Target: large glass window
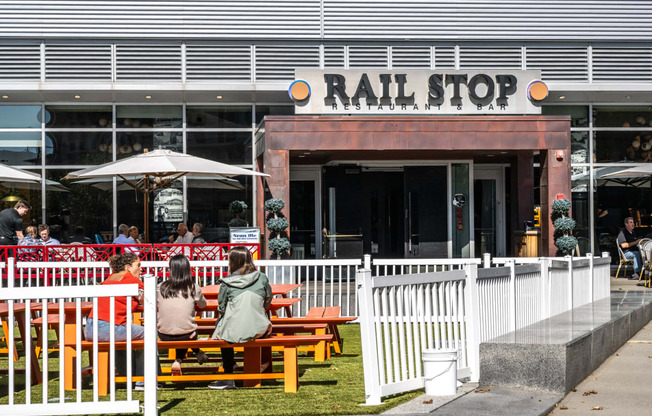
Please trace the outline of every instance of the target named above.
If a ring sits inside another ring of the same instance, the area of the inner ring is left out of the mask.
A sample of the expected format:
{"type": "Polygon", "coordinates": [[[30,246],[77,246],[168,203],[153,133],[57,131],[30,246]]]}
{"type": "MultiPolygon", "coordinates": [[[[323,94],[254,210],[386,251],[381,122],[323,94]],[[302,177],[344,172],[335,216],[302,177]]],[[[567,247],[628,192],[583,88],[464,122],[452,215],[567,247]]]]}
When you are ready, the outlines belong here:
{"type": "Polygon", "coordinates": [[[187,153],[200,157],[218,161],[223,163],[234,164],[252,164],[252,155],[251,144],[252,142],[251,133],[247,132],[187,132],[187,153]]]}
{"type": "Polygon", "coordinates": [[[195,180],[188,178],[188,189],[187,193],[188,207],[188,224],[199,222],[205,226],[204,236],[207,242],[228,242],[229,231],[228,233],[229,222],[234,219],[234,215],[229,211],[230,202],[238,200],[243,201],[248,205],[247,211],[239,217],[249,225],[253,223],[252,189],[253,183],[251,177],[237,177],[225,181],[205,180],[195,180]]]}
{"type": "MultiPolygon", "coordinates": [[[[41,136],[41,131],[35,131],[31,132],[0,132],[0,163],[11,165],[39,165],[42,163],[41,136]]],[[[48,140],[46,144],[46,154],[50,155],[54,152],[52,140],[48,140]]]]}
{"type": "Polygon", "coordinates": [[[648,106],[595,106],[593,112],[593,127],[643,128],[652,127],[652,109],[648,106]]]}
{"type": "Polygon", "coordinates": [[[294,106],[283,106],[279,105],[275,106],[267,105],[256,105],[256,124],[260,123],[265,115],[294,115],[294,106]]]}
{"type": "MultiPolygon", "coordinates": [[[[32,207],[25,216],[22,217],[23,223],[23,229],[29,225],[35,225],[39,224],[41,215],[41,183],[20,182],[13,180],[11,181],[0,181],[0,210],[14,207],[17,201],[22,200],[26,200],[32,207]]],[[[50,189],[54,184],[48,181],[47,184],[47,189],[50,189]]],[[[33,173],[40,173],[40,171],[30,170],[33,173]]]]}
{"type": "Polygon", "coordinates": [[[182,152],[183,148],[183,133],[179,131],[138,132],[117,132],[116,145],[116,155],[117,159],[129,157],[141,153],[145,149],[152,150],[160,148],[167,149],[177,152],[182,152]]]}
{"type": "Polygon", "coordinates": [[[102,132],[60,132],[46,132],[47,139],[53,144],[53,151],[47,158],[47,164],[52,165],[97,165],[112,161],[111,143],[112,145],[112,134],[110,131],[102,132]]]}
{"type": "Polygon", "coordinates": [[[252,116],[252,110],[251,106],[188,106],[186,111],[187,115],[186,119],[188,128],[251,128],[252,116]]]}
{"type": "Polygon", "coordinates": [[[141,106],[134,105],[130,106],[116,106],[116,120],[118,128],[178,128],[182,127],[182,106],[141,106]]]}
{"type": "Polygon", "coordinates": [[[77,226],[83,227],[85,235],[95,241],[94,234],[110,234],[112,221],[112,191],[103,190],[94,185],[77,183],[62,179],[71,171],[55,169],[46,171],[46,179],[51,181],[50,186],[46,186],[46,210],[47,214],[46,221],[51,228],[52,235],[63,243],[69,242],[69,237],[73,236],[77,226]]]}
{"type": "Polygon", "coordinates": [[[40,116],[41,106],[29,105],[0,105],[0,128],[41,128],[41,123],[40,116]]]}
{"type": "Polygon", "coordinates": [[[86,105],[57,105],[55,106],[46,106],[46,127],[55,128],[112,128],[112,107],[105,105],[100,106],[86,105]]]}
{"type": "Polygon", "coordinates": [[[594,131],[594,139],[595,162],[652,162],[652,132],[640,132],[631,130],[623,131],[594,131]]]}
{"type": "Polygon", "coordinates": [[[589,127],[589,106],[542,106],[542,115],[571,115],[571,127],[574,128],[589,127]]]}

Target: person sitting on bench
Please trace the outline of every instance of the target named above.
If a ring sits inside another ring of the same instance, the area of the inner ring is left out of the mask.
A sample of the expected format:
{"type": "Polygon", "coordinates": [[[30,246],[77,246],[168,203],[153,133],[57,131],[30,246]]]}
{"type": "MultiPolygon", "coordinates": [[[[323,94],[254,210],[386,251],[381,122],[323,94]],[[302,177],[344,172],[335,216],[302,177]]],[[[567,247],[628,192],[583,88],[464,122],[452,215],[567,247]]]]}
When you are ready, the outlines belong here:
{"type": "MultiPolygon", "coordinates": [[[[193,281],[190,263],[186,256],[182,254],[172,256],[169,263],[170,269],[169,279],[159,285],[157,298],[159,311],[158,318],[158,333],[160,340],[165,341],[197,340],[197,325],[195,321],[196,309],[203,309],[206,305],[206,300],[200,287],[193,281]]],[[[181,364],[187,353],[187,349],[176,349],[176,357],[171,369],[172,375],[181,375],[181,364]]],[[[194,347],[193,351],[200,365],[208,361],[207,355],[200,349],[194,347]]]]}
{"type": "MultiPolygon", "coordinates": [[[[144,330],[142,326],[131,323],[127,328],[127,307],[130,307],[132,314],[140,303],[142,305],[144,284],[139,278],[141,273],[140,260],[134,253],[126,253],[110,257],[109,262],[112,273],[101,285],[137,283],[139,288],[139,297],[131,299],[131,304],[127,305],[127,297],[115,297],[114,316],[115,341],[126,341],[127,330],[131,331],[132,340],[144,339],[144,330]]],[[[110,297],[99,297],[97,311],[90,311],[84,330],[85,340],[93,341],[93,332],[94,320],[97,319],[97,337],[100,342],[110,341],[111,328],[110,319],[110,297]],[[97,312],[96,317],[93,312],[97,312]]],[[[134,350],[132,354],[132,372],[134,376],[143,376],[144,356],[143,350],[134,350]]],[[[115,355],[116,361],[115,366],[121,373],[126,374],[126,351],[116,351],[115,355]]],[[[136,382],[135,390],[143,390],[144,382],[136,382]]]]}
{"type": "MultiPolygon", "coordinates": [[[[218,311],[220,315],[211,339],[220,339],[232,343],[242,343],[269,335],[272,325],[267,315],[267,310],[271,304],[272,296],[272,291],[266,275],[258,271],[254,266],[251,254],[247,248],[242,246],[238,246],[231,249],[228,254],[230,276],[222,279],[218,296],[218,311]]],[[[228,374],[232,373],[235,365],[233,348],[221,348],[224,372],[228,374]]],[[[216,389],[230,389],[235,388],[234,380],[219,380],[209,384],[209,388],[216,389]]]]}

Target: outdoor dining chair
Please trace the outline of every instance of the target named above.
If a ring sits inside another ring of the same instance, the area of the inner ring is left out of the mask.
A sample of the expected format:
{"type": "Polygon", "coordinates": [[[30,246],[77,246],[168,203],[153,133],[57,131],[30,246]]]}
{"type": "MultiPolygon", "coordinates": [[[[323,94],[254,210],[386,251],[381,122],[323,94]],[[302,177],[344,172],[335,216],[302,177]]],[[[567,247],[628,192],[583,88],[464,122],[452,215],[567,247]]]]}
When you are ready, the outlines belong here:
{"type": "Polygon", "coordinates": [[[633,259],[628,259],[626,258],[622,249],[619,244],[615,244],[618,250],[619,256],[619,264],[615,278],[618,278],[619,273],[622,265],[626,266],[625,267],[624,272],[624,276],[626,276],[626,272],[628,264],[629,265],[633,265],[634,264],[633,259]]]}

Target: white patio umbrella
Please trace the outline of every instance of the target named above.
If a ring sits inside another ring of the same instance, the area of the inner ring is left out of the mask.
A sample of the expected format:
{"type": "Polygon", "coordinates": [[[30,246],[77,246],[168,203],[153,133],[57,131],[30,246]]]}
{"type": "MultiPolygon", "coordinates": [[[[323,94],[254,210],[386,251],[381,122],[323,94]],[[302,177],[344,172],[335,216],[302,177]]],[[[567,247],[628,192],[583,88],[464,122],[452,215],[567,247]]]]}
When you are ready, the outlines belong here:
{"type": "Polygon", "coordinates": [[[244,175],[249,176],[270,176],[265,174],[190,155],[163,149],[158,149],[151,152],[147,152],[113,162],[106,163],[102,165],[69,173],[64,179],[81,179],[118,177],[144,195],[144,232],[146,241],[149,241],[149,212],[148,208],[149,194],[155,190],[167,187],[175,180],[184,176],[193,177],[202,177],[218,179],[244,175]]]}
{"type": "Polygon", "coordinates": [[[628,178],[645,177],[649,177],[652,173],[652,163],[644,164],[637,166],[629,168],[623,169],[604,175],[603,174],[603,179],[620,178],[628,178]]]}
{"type": "MultiPolygon", "coordinates": [[[[232,190],[242,190],[246,188],[237,180],[229,178],[210,178],[192,177],[187,179],[187,186],[190,188],[211,189],[232,190]]],[[[104,191],[110,191],[113,187],[113,182],[112,178],[92,178],[73,182],[76,184],[87,184],[104,191]]],[[[133,190],[134,188],[118,177],[117,184],[117,190],[122,191],[133,190]]],[[[135,177],[128,177],[126,178],[132,182],[139,180],[135,177]]]]}
{"type": "MultiPolygon", "coordinates": [[[[24,180],[14,180],[12,181],[1,181],[0,185],[6,188],[32,190],[41,190],[41,185],[35,182],[24,180]]],[[[62,192],[71,192],[68,188],[58,182],[52,180],[46,179],[45,182],[47,191],[62,192]]]]}
{"type": "Polygon", "coordinates": [[[0,181],[16,181],[16,180],[32,182],[41,182],[41,176],[37,174],[8,166],[0,163],[0,181]]]}

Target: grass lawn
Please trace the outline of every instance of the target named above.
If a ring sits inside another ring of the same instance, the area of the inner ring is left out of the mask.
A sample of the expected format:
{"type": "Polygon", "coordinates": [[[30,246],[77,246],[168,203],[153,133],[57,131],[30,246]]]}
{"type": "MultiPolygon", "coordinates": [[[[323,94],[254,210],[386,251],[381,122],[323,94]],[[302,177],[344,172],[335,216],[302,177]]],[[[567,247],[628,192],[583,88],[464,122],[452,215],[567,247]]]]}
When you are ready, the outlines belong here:
{"type": "MultiPolygon", "coordinates": [[[[284,393],[282,381],[264,380],[261,388],[245,388],[218,391],[207,389],[207,382],[199,383],[164,383],[163,388],[158,390],[159,412],[165,415],[279,415],[343,415],[379,413],[415,397],[419,392],[407,393],[388,398],[382,406],[360,406],[364,401],[364,386],[359,325],[352,324],[339,327],[344,341],[343,354],[321,363],[316,363],[311,357],[299,356],[299,389],[297,393],[284,393]]],[[[50,366],[49,397],[58,397],[59,382],[57,354],[50,352],[50,366]]],[[[0,375],[0,404],[7,404],[7,375],[0,375]]],[[[20,403],[25,401],[25,394],[22,390],[23,376],[17,375],[15,402],[20,403]]],[[[85,376],[84,381],[83,400],[92,401],[91,376],[85,376]]],[[[42,386],[33,386],[32,391],[32,402],[40,402],[42,395],[42,386]]],[[[0,368],[7,368],[7,355],[3,353],[0,357],[0,368]]],[[[118,399],[126,397],[125,389],[119,389],[117,393],[118,399]]],[[[134,392],[134,398],[143,401],[143,392],[134,392]]],[[[65,396],[74,400],[75,392],[67,392],[65,396]]],[[[23,358],[20,362],[15,363],[17,367],[24,367],[23,358]]],[[[206,365],[219,365],[219,362],[212,362],[206,365]]],[[[192,358],[187,361],[188,365],[192,365],[192,358]]]]}

